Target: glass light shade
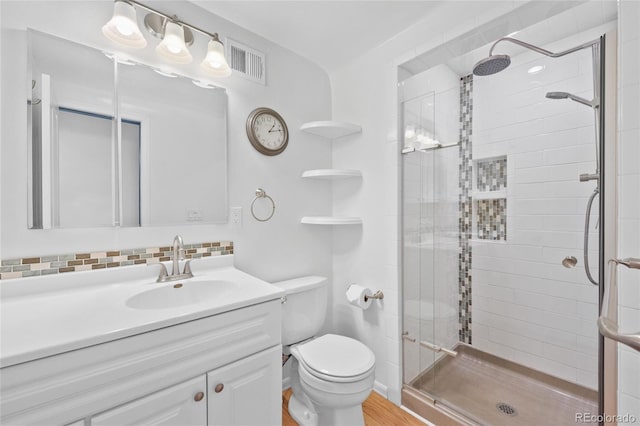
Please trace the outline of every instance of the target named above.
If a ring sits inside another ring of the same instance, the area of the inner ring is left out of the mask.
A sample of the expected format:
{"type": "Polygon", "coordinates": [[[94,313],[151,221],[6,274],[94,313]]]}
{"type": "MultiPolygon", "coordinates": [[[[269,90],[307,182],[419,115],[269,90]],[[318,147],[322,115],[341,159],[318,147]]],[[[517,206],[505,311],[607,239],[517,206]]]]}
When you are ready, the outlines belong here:
{"type": "Polygon", "coordinates": [[[165,33],[162,42],[156,47],[156,51],[160,56],[169,61],[182,64],[187,64],[192,62],[192,56],[185,44],[183,27],[173,22],[166,22],[165,33]]]}
{"type": "Polygon", "coordinates": [[[219,40],[213,39],[208,42],[208,48],[206,56],[201,65],[204,70],[211,75],[217,77],[227,77],[231,75],[232,71],[226,60],[224,53],[224,46],[219,40]]]}
{"type": "Polygon", "coordinates": [[[123,1],[116,1],[114,4],[114,12],[110,21],[105,24],[102,28],[103,35],[109,39],[123,46],[135,48],[143,48],[147,45],[147,41],[142,34],[137,24],[136,11],[132,5],[123,1]]]}

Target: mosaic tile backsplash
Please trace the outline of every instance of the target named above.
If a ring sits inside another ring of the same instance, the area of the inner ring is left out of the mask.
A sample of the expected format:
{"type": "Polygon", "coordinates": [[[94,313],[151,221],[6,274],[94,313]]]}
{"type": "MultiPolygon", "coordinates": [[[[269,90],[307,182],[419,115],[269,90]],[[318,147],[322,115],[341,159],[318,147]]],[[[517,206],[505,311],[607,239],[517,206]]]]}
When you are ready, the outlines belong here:
{"type": "Polygon", "coordinates": [[[497,191],[506,189],[507,185],[507,161],[506,157],[498,159],[486,160],[478,160],[476,164],[476,185],[478,191],[497,191]]]}
{"type": "Polygon", "coordinates": [[[507,237],[506,228],[506,214],[507,200],[503,198],[497,199],[478,200],[476,205],[477,209],[477,239],[502,241],[506,241],[507,237]]]}
{"type": "MultiPolygon", "coordinates": [[[[140,264],[155,263],[172,260],[173,256],[171,246],[106,251],[87,253],[66,254],[3,260],[0,267],[0,279],[20,278],[71,272],[103,269],[140,264]]],[[[233,254],[233,242],[227,241],[209,242],[184,245],[184,259],[195,259],[205,257],[233,254]]]]}
{"type": "Polygon", "coordinates": [[[472,235],[472,212],[473,204],[471,194],[473,161],[472,156],[472,126],[473,104],[473,75],[469,75],[460,79],[460,112],[459,183],[460,187],[459,198],[459,283],[459,341],[472,344],[471,313],[472,302],[471,297],[472,271],[472,248],[470,242],[472,235]]]}

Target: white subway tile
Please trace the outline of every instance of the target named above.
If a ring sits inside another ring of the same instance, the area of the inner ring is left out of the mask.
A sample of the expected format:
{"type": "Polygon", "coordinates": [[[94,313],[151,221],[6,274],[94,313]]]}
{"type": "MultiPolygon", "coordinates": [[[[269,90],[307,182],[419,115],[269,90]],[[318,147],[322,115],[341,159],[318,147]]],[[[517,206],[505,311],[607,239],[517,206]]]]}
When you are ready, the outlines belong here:
{"type": "Polygon", "coordinates": [[[622,416],[628,416],[625,418],[630,418],[631,415],[636,419],[640,419],[640,397],[620,392],[618,394],[619,401],[619,405],[618,414],[622,416]]]}
{"type": "Polygon", "coordinates": [[[640,29],[638,25],[640,21],[640,4],[636,1],[621,1],[619,4],[619,24],[621,28],[621,40],[623,43],[640,37],[640,29]]]}
{"type": "Polygon", "coordinates": [[[640,38],[630,39],[632,40],[623,41],[621,48],[622,53],[621,58],[622,65],[621,70],[621,76],[623,87],[638,84],[640,83],[640,55],[637,53],[640,52],[640,38]]]}
{"type": "Polygon", "coordinates": [[[620,133],[619,144],[620,142],[620,149],[619,153],[620,163],[619,173],[623,175],[640,173],[640,163],[638,159],[640,159],[640,129],[632,129],[620,133]]]}
{"type": "Polygon", "coordinates": [[[619,351],[620,379],[619,386],[619,390],[624,393],[631,395],[640,395],[640,370],[640,356],[637,352],[619,351]]]}
{"type": "MultiPolygon", "coordinates": [[[[636,219],[640,218],[640,174],[634,174],[630,175],[623,175],[620,177],[619,196],[620,209],[619,216],[622,219],[636,219]]],[[[640,162],[640,157],[635,160],[640,162]]]]}
{"type": "Polygon", "coordinates": [[[623,131],[640,128],[640,120],[637,118],[640,117],[640,102],[637,101],[640,99],[640,84],[633,85],[625,85],[620,92],[619,98],[620,104],[620,108],[619,112],[621,125],[619,130],[623,131]]]}

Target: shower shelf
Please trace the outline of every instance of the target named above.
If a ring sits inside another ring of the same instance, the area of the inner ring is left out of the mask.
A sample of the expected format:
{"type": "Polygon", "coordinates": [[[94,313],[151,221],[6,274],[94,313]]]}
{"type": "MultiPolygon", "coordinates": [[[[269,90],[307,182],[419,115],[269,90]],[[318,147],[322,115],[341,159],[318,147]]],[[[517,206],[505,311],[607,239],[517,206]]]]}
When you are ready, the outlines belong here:
{"type": "Polygon", "coordinates": [[[300,220],[302,224],[320,225],[362,225],[362,219],[358,217],[348,217],[326,216],[314,216],[310,217],[304,217],[300,220]]]}
{"type": "Polygon", "coordinates": [[[303,124],[300,128],[301,131],[329,139],[335,139],[362,132],[361,126],[355,124],[336,121],[314,121],[303,124]]]}
{"type": "Polygon", "coordinates": [[[301,178],[309,178],[331,180],[362,177],[362,172],[358,170],[336,169],[318,169],[314,170],[308,170],[303,172],[301,178]]]}
{"type": "Polygon", "coordinates": [[[507,190],[498,190],[496,191],[474,191],[472,194],[472,198],[478,200],[501,199],[507,198],[507,190]]]}

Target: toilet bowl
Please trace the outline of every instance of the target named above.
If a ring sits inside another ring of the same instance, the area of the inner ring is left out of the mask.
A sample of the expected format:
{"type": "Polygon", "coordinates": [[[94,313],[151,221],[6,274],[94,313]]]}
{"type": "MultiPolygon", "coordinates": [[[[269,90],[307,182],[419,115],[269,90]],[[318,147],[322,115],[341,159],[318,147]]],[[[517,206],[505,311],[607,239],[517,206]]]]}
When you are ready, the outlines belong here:
{"type": "Polygon", "coordinates": [[[351,338],[332,334],[328,334],[290,348],[294,359],[292,366],[296,373],[294,380],[296,384],[292,398],[299,399],[302,404],[290,404],[289,411],[293,418],[303,425],[364,425],[364,420],[361,405],[373,390],[375,356],[365,345],[351,338]]]}
{"type": "Polygon", "coordinates": [[[373,389],[375,369],[375,356],[367,346],[357,340],[344,336],[329,334],[313,337],[322,324],[326,310],[326,279],[322,277],[305,277],[273,284],[284,289],[286,294],[286,301],[283,305],[283,316],[282,337],[285,350],[291,353],[291,384],[293,392],[289,400],[288,409],[289,413],[295,421],[304,426],[347,425],[352,426],[365,425],[361,406],[373,389]]]}

